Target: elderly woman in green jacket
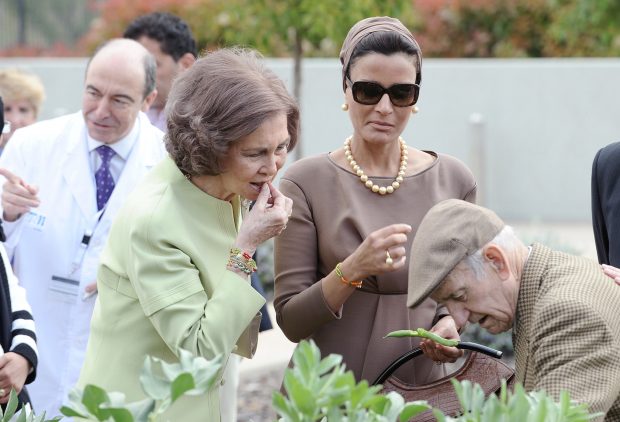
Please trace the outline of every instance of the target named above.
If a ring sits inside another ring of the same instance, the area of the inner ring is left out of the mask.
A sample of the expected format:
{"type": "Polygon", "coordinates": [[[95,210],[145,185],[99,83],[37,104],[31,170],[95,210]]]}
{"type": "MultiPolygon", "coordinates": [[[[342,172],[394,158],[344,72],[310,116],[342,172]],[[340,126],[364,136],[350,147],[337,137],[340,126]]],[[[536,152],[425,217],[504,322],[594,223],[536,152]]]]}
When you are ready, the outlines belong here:
{"type": "MultiPolygon", "coordinates": [[[[255,53],[247,50],[223,49],[201,58],[175,81],[170,97],[165,143],[170,156],[152,170],[130,198],[114,223],[98,274],[99,294],[94,312],[86,358],[79,385],[94,384],[110,390],[124,392],[129,402],[145,397],[139,385],[139,375],[145,355],[155,356],[166,361],[177,361],[180,348],[209,359],[219,355],[227,357],[232,353],[251,358],[256,347],[260,313],[264,300],[249,284],[250,274],[257,268],[251,257],[259,244],[281,232],[285,228],[293,203],[273,186],[272,182],[297,140],[299,112],[296,104],[278,78],[262,64],[255,53]],[[247,212],[248,201],[256,201],[251,211],[247,212]]],[[[221,378],[215,387],[204,396],[181,397],[162,420],[181,421],[220,421],[218,386],[226,381],[221,378]]]]}

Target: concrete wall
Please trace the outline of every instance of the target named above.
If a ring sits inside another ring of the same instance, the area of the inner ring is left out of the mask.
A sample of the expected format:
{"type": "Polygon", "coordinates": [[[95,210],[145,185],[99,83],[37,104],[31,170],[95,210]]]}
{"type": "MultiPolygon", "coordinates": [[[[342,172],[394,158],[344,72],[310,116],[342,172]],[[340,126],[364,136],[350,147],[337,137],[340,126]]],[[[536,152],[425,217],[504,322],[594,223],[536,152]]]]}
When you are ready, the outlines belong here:
{"type": "MultiPolygon", "coordinates": [[[[403,136],[410,145],[423,149],[444,152],[458,157],[470,166],[478,178],[481,203],[491,207],[507,220],[585,222],[590,219],[590,172],[592,159],[599,148],[615,140],[620,140],[620,59],[527,59],[501,60],[429,59],[424,62],[423,84],[419,103],[420,113],[413,116],[403,136]]],[[[302,98],[302,130],[304,156],[337,149],[351,132],[350,122],[340,107],[343,101],[339,65],[336,59],[307,59],[304,64],[304,78],[302,98]]],[[[79,110],[85,59],[0,59],[0,67],[17,66],[28,68],[42,77],[48,96],[40,117],[45,118],[79,110]]],[[[268,65],[290,85],[292,78],[290,60],[269,60],[268,65]]]]}

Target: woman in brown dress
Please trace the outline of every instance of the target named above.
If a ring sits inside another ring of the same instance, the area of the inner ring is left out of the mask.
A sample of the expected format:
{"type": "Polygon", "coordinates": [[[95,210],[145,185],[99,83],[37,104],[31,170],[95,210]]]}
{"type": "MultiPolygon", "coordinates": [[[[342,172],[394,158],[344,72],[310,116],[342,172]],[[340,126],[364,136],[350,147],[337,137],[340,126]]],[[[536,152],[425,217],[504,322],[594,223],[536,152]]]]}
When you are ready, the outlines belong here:
{"type": "MultiPolygon", "coordinates": [[[[372,382],[391,361],[419,344],[418,339],[383,339],[392,330],[423,327],[449,338],[458,338],[458,328],[446,311],[430,299],[411,311],[406,305],[408,265],[406,261],[416,229],[425,213],[437,202],[450,198],[458,198],[474,202],[476,194],[476,184],[471,173],[464,164],[451,156],[416,149],[408,145],[400,136],[415,108],[421,84],[421,51],[413,36],[399,20],[387,17],[363,19],[351,28],[340,53],[345,101],[343,109],[348,111],[354,133],[344,141],[343,146],[329,153],[303,159],[290,166],[280,183],[281,192],[293,200],[293,212],[286,229],[275,241],[275,306],[278,324],[289,339],[295,342],[311,337],[324,354],[339,353],[358,380],[364,379],[372,382]]],[[[419,384],[428,382],[442,375],[441,367],[424,357],[401,367],[395,375],[406,381],[419,384]]],[[[452,350],[436,351],[425,345],[427,354],[437,360],[454,361],[461,352],[452,350]]]]}

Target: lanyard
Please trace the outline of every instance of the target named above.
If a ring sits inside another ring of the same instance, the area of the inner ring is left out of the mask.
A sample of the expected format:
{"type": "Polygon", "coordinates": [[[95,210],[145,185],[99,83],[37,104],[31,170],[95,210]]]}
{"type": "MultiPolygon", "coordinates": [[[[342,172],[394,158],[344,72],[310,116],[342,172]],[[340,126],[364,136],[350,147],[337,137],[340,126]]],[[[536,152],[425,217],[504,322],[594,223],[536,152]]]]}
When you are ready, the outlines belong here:
{"type": "Polygon", "coordinates": [[[68,278],[75,277],[77,272],[81,267],[84,258],[92,237],[106,209],[106,205],[101,210],[96,213],[91,219],[83,235],[71,265],[71,270],[68,278]]]}

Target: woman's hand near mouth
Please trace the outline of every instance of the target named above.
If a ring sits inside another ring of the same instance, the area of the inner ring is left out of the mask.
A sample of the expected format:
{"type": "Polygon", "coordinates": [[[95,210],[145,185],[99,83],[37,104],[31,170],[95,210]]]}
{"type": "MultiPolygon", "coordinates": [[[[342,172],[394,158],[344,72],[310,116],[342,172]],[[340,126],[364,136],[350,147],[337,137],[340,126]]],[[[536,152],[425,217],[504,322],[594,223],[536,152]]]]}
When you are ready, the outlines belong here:
{"type": "Polygon", "coordinates": [[[258,197],[251,210],[247,215],[242,224],[234,246],[242,250],[251,254],[255,252],[257,246],[270,238],[278,235],[285,227],[292,210],[292,200],[284,195],[268,181],[262,186],[258,197]]]}

